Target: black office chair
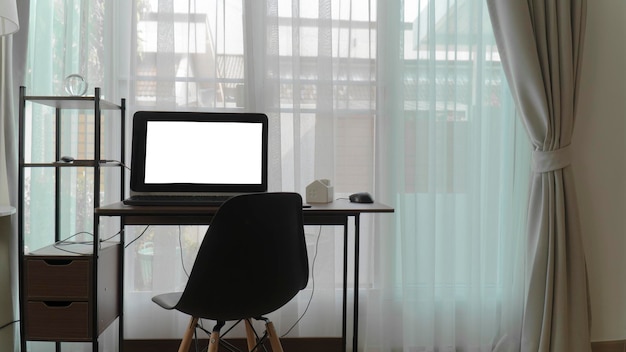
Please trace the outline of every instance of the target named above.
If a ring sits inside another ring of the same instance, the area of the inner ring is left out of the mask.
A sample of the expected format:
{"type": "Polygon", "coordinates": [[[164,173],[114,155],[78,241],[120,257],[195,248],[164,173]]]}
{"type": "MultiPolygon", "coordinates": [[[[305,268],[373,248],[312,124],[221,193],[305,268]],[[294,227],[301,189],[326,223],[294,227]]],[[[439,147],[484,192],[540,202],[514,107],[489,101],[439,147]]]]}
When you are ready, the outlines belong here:
{"type": "Polygon", "coordinates": [[[302,197],[296,193],[261,193],[236,196],[225,202],[216,213],[200,247],[187,283],[183,292],[160,294],[151,299],[165,309],[175,309],[192,316],[179,348],[179,352],[188,352],[199,318],[217,321],[209,340],[209,352],[217,352],[220,339],[220,330],[227,321],[245,321],[248,350],[253,351],[268,338],[273,352],[283,351],[273,324],[262,316],[280,308],[292,299],[308,282],[309,271],[302,216],[302,197]],[[252,329],[251,318],[265,321],[266,332],[259,338],[252,329]]]}

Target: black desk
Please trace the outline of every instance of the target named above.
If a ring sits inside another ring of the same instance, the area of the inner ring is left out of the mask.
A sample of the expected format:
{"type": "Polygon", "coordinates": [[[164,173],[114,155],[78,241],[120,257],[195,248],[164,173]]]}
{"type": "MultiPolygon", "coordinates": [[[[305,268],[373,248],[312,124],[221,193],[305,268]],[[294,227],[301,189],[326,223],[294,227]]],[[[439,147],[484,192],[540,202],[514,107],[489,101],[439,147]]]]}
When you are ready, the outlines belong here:
{"type": "MultiPolygon", "coordinates": [[[[316,204],[308,208],[303,208],[304,225],[330,225],[343,226],[344,230],[343,295],[342,350],[346,350],[347,312],[348,223],[350,217],[354,218],[354,301],[353,324],[353,351],[357,352],[358,342],[358,303],[359,267],[360,215],[367,213],[393,213],[394,209],[386,205],[378,203],[367,204],[361,203],[351,203],[347,200],[340,199],[328,204],[316,204]]],[[[100,207],[95,209],[96,221],[103,216],[121,217],[122,226],[127,225],[209,225],[213,214],[217,211],[218,207],[148,206],[128,206],[120,202],[100,207]]],[[[120,341],[123,341],[123,307],[120,307],[120,341]]],[[[120,278],[120,287],[123,287],[123,278],[120,278]]],[[[119,297],[121,304],[123,304],[123,297],[119,297]]]]}

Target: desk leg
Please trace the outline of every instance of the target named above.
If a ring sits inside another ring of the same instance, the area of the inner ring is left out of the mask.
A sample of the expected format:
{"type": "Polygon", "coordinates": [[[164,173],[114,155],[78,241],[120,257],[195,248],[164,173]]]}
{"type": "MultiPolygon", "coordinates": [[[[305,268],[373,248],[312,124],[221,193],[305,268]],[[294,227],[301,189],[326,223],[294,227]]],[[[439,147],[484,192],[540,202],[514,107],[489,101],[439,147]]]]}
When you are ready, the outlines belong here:
{"type": "MultiPolygon", "coordinates": [[[[99,231],[100,224],[100,220],[98,217],[94,217],[94,225],[93,238],[92,255],[91,290],[92,290],[90,299],[92,300],[91,316],[92,320],[91,332],[92,336],[92,352],[99,352],[99,346],[99,309],[99,273],[100,241],[99,231]]],[[[96,195],[95,204],[99,204],[98,196],[96,195]]],[[[99,182],[99,178],[98,176],[94,182],[99,182]]],[[[98,174],[99,170],[96,169],[94,173],[98,174]]]]}
{"type": "Polygon", "coordinates": [[[124,218],[120,216],[120,250],[118,260],[118,351],[123,352],[124,348],[124,288],[125,258],[125,235],[124,218]]]}
{"type": "Polygon", "coordinates": [[[355,235],[354,242],[355,240],[354,257],[354,291],[353,332],[353,347],[352,352],[358,352],[358,325],[359,303],[359,262],[360,240],[360,227],[359,229],[360,222],[358,213],[355,217],[355,235]]]}
{"type": "Polygon", "coordinates": [[[344,230],[344,249],[343,258],[343,296],[342,319],[342,351],[346,352],[347,348],[347,340],[346,336],[347,332],[347,296],[348,262],[348,221],[345,217],[343,226],[344,230]]]}

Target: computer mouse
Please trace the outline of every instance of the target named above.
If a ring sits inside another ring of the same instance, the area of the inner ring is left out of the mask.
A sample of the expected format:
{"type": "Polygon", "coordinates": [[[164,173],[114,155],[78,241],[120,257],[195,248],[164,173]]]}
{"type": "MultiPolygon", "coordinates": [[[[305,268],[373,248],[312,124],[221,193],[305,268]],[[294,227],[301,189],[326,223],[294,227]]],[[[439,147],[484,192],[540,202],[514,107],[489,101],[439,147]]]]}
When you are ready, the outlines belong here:
{"type": "Polygon", "coordinates": [[[351,194],[349,197],[350,202],[357,203],[373,203],[373,199],[371,195],[367,192],[359,192],[357,193],[351,194]]]}
{"type": "Polygon", "coordinates": [[[60,160],[67,163],[70,163],[74,161],[74,158],[70,156],[62,156],[60,160]]]}

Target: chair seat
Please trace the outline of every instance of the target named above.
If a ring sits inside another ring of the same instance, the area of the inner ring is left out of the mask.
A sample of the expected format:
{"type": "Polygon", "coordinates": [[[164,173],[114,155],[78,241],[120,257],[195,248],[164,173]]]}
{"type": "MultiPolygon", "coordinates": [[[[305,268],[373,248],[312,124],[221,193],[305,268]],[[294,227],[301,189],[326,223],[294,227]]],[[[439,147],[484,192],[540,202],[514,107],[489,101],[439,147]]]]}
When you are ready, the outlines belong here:
{"type": "Polygon", "coordinates": [[[152,297],[152,301],[154,302],[163,308],[169,310],[174,309],[182,296],[182,292],[174,292],[162,294],[152,297]]]}

